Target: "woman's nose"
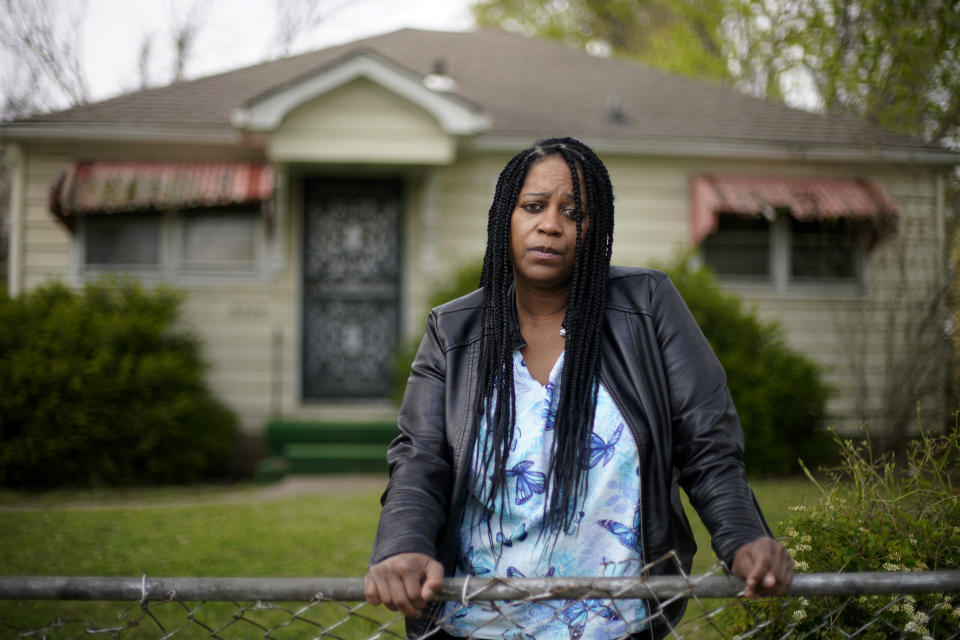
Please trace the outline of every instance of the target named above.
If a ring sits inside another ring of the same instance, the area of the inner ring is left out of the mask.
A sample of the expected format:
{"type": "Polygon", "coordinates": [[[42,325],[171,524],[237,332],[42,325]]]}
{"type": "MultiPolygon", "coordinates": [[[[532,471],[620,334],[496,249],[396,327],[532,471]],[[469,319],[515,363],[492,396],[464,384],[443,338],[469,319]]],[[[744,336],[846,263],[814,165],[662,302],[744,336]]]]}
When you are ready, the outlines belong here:
{"type": "Polygon", "coordinates": [[[539,227],[542,232],[555,235],[562,232],[562,228],[561,224],[562,220],[561,207],[551,204],[543,212],[539,219],[540,224],[539,227]]]}

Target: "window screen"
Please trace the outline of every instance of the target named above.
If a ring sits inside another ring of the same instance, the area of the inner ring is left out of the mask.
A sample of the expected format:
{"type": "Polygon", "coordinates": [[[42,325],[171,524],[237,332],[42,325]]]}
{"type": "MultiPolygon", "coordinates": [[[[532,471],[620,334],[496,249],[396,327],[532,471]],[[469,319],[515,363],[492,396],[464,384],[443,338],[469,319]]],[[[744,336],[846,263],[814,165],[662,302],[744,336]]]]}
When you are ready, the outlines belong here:
{"type": "Polygon", "coordinates": [[[160,250],[162,217],[158,214],[112,214],[87,216],[84,223],[84,234],[85,264],[89,266],[130,266],[137,267],[160,265],[160,250]]]}
{"type": "Polygon", "coordinates": [[[770,224],[764,217],[753,217],[725,214],[721,214],[718,219],[718,226],[716,232],[707,237],[702,246],[704,260],[718,275],[727,276],[766,278],[770,276],[770,245],[771,241],[770,224]]]}
{"type": "Polygon", "coordinates": [[[252,268],[259,259],[259,242],[260,216],[258,212],[249,212],[201,213],[187,212],[182,215],[182,260],[186,268],[252,268]]]}
{"type": "Polygon", "coordinates": [[[860,226],[857,222],[847,218],[806,222],[801,222],[791,218],[791,277],[799,279],[835,280],[853,279],[857,277],[858,241],[860,226]]]}

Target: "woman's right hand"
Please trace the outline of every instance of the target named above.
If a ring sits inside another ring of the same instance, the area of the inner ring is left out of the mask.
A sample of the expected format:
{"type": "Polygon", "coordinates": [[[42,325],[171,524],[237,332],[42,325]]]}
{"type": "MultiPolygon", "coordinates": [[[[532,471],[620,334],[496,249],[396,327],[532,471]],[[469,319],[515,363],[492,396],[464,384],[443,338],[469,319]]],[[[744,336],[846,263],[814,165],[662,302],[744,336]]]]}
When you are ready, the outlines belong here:
{"type": "Polygon", "coordinates": [[[365,601],[374,606],[382,603],[390,610],[399,611],[407,617],[414,618],[420,617],[420,611],[443,585],[443,567],[438,561],[422,553],[402,553],[390,557],[370,567],[364,580],[365,601]]]}

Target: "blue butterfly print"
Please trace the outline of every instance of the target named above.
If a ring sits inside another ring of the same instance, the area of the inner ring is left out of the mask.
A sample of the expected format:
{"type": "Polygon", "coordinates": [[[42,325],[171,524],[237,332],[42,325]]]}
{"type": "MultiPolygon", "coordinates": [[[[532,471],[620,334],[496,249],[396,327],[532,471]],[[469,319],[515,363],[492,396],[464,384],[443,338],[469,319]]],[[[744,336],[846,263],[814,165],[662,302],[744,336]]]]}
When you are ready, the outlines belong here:
{"type": "MultiPolygon", "coordinates": [[[[515,567],[511,566],[508,566],[507,571],[507,577],[514,578],[525,578],[526,576],[515,567]]],[[[545,577],[554,577],[556,570],[556,566],[551,566],[548,571],[545,577]]]]}
{"type": "Polygon", "coordinates": [[[614,433],[610,437],[608,442],[604,443],[603,439],[595,433],[591,434],[590,455],[590,461],[589,465],[592,469],[603,459],[603,467],[611,460],[615,452],[615,448],[619,441],[623,432],[624,424],[621,422],[614,433]]]}
{"type": "Polygon", "coordinates": [[[496,541],[501,544],[508,547],[512,547],[514,542],[522,542],[526,540],[528,535],[525,527],[525,523],[522,523],[519,533],[515,531],[513,536],[509,537],[509,538],[503,535],[502,531],[498,531],[496,535],[496,541]]]}
{"type": "Polygon", "coordinates": [[[615,535],[620,543],[624,546],[639,553],[641,544],[639,532],[640,518],[640,511],[638,506],[634,515],[634,523],[632,528],[618,522],[610,520],[601,520],[597,521],[598,524],[615,535]]]}
{"type": "Polygon", "coordinates": [[[478,576],[491,573],[491,569],[482,565],[476,557],[477,554],[472,546],[470,546],[464,555],[462,555],[460,564],[462,569],[469,574],[472,575],[478,576]]]}
{"type": "Polygon", "coordinates": [[[549,431],[553,429],[555,424],[557,409],[555,402],[555,394],[556,388],[553,383],[549,382],[545,385],[546,395],[544,407],[541,416],[545,424],[545,430],[549,431]]]}
{"type": "Polygon", "coordinates": [[[507,477],[516,477],[516,496],[515,501],[518,506],[527,503],[535,494],[543,494],[545,491],[545,477],[543,473],[535,471],[528,471],[535,463],[531,460],[524,460],[507,471],[507,477]]]}
{"type": "Polygon", "coordinates": [[[563,616],[566,620],[572,639],[577,640],[582,636],[589,613],[593,613],[607,620],[619,620],[620,616],[611,608],[603,604],[598,600],[569,601],[569,600],[564,602],[563,616]]]}

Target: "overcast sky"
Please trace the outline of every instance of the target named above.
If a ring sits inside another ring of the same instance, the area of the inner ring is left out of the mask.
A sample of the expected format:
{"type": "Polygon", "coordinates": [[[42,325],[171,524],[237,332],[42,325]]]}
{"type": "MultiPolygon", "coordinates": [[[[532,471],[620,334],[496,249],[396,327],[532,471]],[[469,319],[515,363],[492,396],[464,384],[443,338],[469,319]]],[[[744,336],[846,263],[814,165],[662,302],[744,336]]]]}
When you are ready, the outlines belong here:
{"type": "MultiPolygon", "coordinates": [[[[139,88],[138,57],[141,42],[148,33],[154,40],[150,75],[154,85],[169,82],[173,61],[170,33],[172,21],[187,15],[192,7],[196,7],[200,29],[187,71],[188,77],[199,77],[255,63],[264,59],[270,49],[274,34],[274,0],[87,0],[81,25],[83,60],[92,100],[98,100],[139,88]]],[[[407,27],[446,30],[466,30],[472,25],[469,9],[470,0],[318,0],[321,6],[341,7],[315,29],[295,42],[293,54],[407,27]]],[[[75,0],[53,0],[55,5],[63,3],[74,6],[75,0]]]]}

